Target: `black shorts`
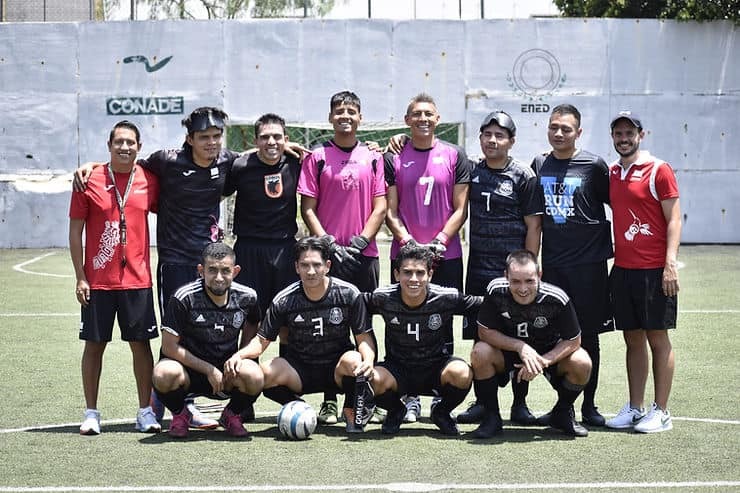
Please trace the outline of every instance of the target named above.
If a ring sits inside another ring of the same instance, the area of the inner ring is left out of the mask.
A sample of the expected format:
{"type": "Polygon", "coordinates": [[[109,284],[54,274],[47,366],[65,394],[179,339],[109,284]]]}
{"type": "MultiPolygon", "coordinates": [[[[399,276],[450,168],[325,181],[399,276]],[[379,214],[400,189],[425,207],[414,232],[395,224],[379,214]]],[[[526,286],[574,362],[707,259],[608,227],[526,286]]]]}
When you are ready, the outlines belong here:
{"type": "Polygon", "coordinates": [[[236,257],[236,262],[242,269],[234,281],[252,288],[257,292],[258,300],[263,317],[277,293],[298,279],[295,267],[294,251],[295,239],[279,240],[262,240],[239,237],[234,246],[236,257]]]}
{"type": "Polygon", "coordinates": [[[166,306],[170,298],[180,287],[197,279],[199,276],[197,269],[197,265],[177,264],[170,264],[159,262],[157,266],[157,283],[159,298],[160,317],[164,317],[166,306]]]}
{"type": "MultiPolygon", "coordinates": [[[[488,285],[494,278],[499,277],[504,274],[487,276],[476,276],[468,270],[465,288],[465,293],[470,295],[485,296],[487,293],[486,289],[488,285]]],[[[479,340],[477,322],[477,310],[476,313],[469,316],[463,317],[462,337],[466,340],[473,340],[477,342],[479,340]]]]}
{"type": "Polygon", "coordinates": [[[124,290],[91,290],[89,303],[87,307],[81,307],[81,324],[79,334],[79,339],[93,342],[111,342],[114,319],[117,318],[122,340],[127,341],[147,341],[158,337],[158,333],[153,304],[153,294],[151,288],[124,290]]]}
{"type": "Polygon", "coordinates": [[[582,332],[585,336],[594,335],[613,330],[613,324],[611,306],[609,295],[609,284],[607,262],[599,262],[563,267],[546,267],[543,271],[542,280],[552,284],[564,290],[572,300],[582,332]]]}
{"type": "MultiPolygon", "coordinates": [[[[231,392],[225,390],[216,394],[213,393],[213,389],[206,375],[184,365],[182,365],[190,380],[190,386],[186,389],[185,389],[188,395],[197,396],[203,396],[211,399],[222,400],[230,398],[231,392]]],[[[222,369],[224,365],[221,365],[216,368],[222,369]]]]}
{"type": "Polygon", "coordinates": [[[620,330],[632,330],[639,329],[652,330],[675,329],[677,316],[677,296],[668,297],[663,292],[662,286],[663,268],[649,269],[625,269],[614,265],[610,277],[616,328],[620,330]]]}
{"type": "MultiPolygon", "coordinates": [[[[360,259],[360,266],[356,274],[350,277],[338,276],[339,278],[356,286],[361,291],[371,293],[379,287],[379,261],[378,257],[368,257],[363,255],[360,259]]],[[[331,271],[329,275],[334,275],[331,271]]]]}
{"type": "Polygon", "coordinates": [[[449,357],[448,359],[422,367],[409,367],[393,360],[387,360],[378,364],[392,374],[397,383],[398,393],[401,395],[439,395],[441,384],[441,375],[445,367],[453,361],[459,360],[465,362],[463,359],[456,357],[449,357]]]}
{"type": "Polygon", "coordinates": [[[283,357],[297,372],[301,381],[302,387],[300,394],[307,394],[319,392],[343,392],[337,385],[334,379],[334,373],[339,360],[332,364],[315,365],[305,364],[289,356],[283,357]]]}
{"type": "MultiPolygon", "coordinates": [[[[519,369],[514,366],[522,362],[517,352],[503,351],[505,366],[505,372],[500,374],[496,375],[499,387],[504,387],[508,384],[510,380],[514,380],[519,369]]],[[[544,369],[543,374],[551,385],[559,378],[557,374],[558,365],[554,364],[544,369]]]]}

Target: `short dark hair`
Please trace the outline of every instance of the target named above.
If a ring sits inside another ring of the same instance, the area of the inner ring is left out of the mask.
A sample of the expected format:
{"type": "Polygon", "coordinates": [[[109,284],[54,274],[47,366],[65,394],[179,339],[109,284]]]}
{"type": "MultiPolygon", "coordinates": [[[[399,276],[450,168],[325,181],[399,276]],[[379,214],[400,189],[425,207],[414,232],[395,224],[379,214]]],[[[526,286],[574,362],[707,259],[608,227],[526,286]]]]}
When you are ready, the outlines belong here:
{"type": "Polygon", "coordinates": [[[264,125],[272,124],[276,124],[281,126],[284,134],[285,134],[285,120],[277,114],[271,113],[266,113],[259,117],[256,121],[254,127],[254,134],[255,138],[257,138],[261,129],[264,125]]]}
{"type": "Polygon", "coordinates": [[[222,242],[214,242],[208,244],[204,249],[202,253],[202,265],[206,265],[206,259],[209,258],[220,260],[227,257],[231,257],[234,262],[236,257],[234,250],[228,245],[222,242]]]}
{"type": "Polygon", "coordinates": [[[540,269],[537,258],[531,251],[524,249],[520,249],[510,252],[507,256],[505,262],[506,267],[505,268],[506,272],[510,271],[510,266],[515,263],[520,265],[524,265],[530,262],[535,264],[538,273],[540,269]]]}
{"type": "Polygon", "coordinates": [[[359,112],[361,109],[361,103],[360,99],[354,92],[348,91],[342,91],[333,95],[330,100],[330,112],[334,110],[334,108],[342,104],[346,104],[356,106],[359,112]]]}
{"type": "Polygon", "coordinates": [[[401,248],[398,253],[394,262],[394,270],[400,272],[401,265],[406,260],[421,261],[425,263],[428,272],[432,271],[434,265],[435,255],[430,249],[419,245],[418,244],[408,243],[401,248]]]}
{"type": "Polygon", "coordinates": [[[432,96],[426,93],[419,93],[411,99],[407,107],[406,115],[410,115],[411,107],[418,103],[429,103],[437,107],[436,103],[432,96]]]}
{"type": "Polygon", "coordinates": [[[121,120],[115,124],[111,131],[110,131],[108,143],[112,143],[116,129],[121,128],[126,128],[132,130],[136,136],[136,141],[138,145],[140,142],[140,132],[137,126],[132,122],[128,120],[121,120]]]}
{"type": "Polygon", "coordinates": [[[188,134],[195,133],[194,124],[199,124],[205,122],[211,122],[215,126],[222,125],[218,128],[223,128],[224,123],[229,118],[226,112],[219,108],[207,106],[194,109],[186,118],[181,120],[181,124],[188,130],[188,134]]]}
{"type": "Polygon", "coordinates": [[[578,109],[574,106],[570,104],[562,104],[555,106],[551,112],[551,116],[555,114],[566,115],[570,114],[574,116],[577,122],[577,128],[580,128],[581,120],[581,115],[578,109]]]}
{"type": "Polygon", "coordinates": [[[330,259],[330,247],[329,240],[324,238],[325,237],[308,236],[297,241],[294,247],[294,253],[295,261],[298,261],[303,253],[311,250],[318,251],[321,255],[322,260],[326,261],[330,259]]]}

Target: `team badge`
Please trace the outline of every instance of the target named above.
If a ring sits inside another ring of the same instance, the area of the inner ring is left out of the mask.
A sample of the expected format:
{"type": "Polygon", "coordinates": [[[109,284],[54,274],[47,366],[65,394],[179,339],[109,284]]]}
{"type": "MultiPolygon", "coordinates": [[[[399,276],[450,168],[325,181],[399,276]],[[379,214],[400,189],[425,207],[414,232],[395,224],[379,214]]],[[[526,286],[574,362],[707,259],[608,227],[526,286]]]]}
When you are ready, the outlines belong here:
{"type": "Polygon", "coordinates": [[[341,309],[337,307],[335,307],[330,310],[329,317],[329,322],[336,325],[341,323],[343,320],[343,314],[341,309]]]}
{"type": "Polygon", "coordinates": [[[233,321],[233,325],[236,329],[237,328],[241,327],[244,321],[244,317],[243,312],[239,311],[238,311],[234,313],[233,321]]]}
{"type": "Polygon", "coordinates": [[[441,327],[442,323],[442,319],[440,314],[432,314],[429,318],[428,324],[428,328],[431,330],[437,330],[441,327]]]}
{"type": "Polygon", "coordinates": [[[546,317],[541,316],[537,316],[533,323],[535,327],[540,329],[545,327],[548,325],[548,321],[546,317]]]}
{"type": "Polygon", "coordinates": [[[274,198],[278,198],[282,196],[283,188],[282,176],[279,174],[274,174],[270,175],[266,175],[264,178],[264,184],[265,194],[269,197],[274,198]]]}
{"type": "Polygon", "coordinates": [[[501,182],[498,187],[496,193],[502,196],[511,196],[513,193],[513,185],[510,180],[506,180],[501,182]]]}
{"type": "Polygon", "coordinates": [[[211,179],[218,179],[220,175],[220,172],[218,167],[215,167],[210,169],[211,179]]]}

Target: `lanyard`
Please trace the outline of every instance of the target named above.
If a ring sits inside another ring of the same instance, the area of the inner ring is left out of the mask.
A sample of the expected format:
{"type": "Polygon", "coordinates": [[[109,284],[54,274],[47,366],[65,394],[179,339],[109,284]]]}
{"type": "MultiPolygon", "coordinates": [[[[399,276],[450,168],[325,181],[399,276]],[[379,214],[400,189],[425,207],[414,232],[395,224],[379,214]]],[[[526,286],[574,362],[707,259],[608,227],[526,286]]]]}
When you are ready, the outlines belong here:
{"type": "Polygon", "coordinates": [[[124,269],[127,263],[126,258],[126,249],[127,239],[126,230],[125,205],[134,179],[135,167],[131,170],[123,197],[121,195],[117,187],[111,165],[109,163],[108,168],[108,174],[113,186],[120,216],[119,229],[120,239],[120,243],[122,247],[122,256],[121,265],[124,269]]]}

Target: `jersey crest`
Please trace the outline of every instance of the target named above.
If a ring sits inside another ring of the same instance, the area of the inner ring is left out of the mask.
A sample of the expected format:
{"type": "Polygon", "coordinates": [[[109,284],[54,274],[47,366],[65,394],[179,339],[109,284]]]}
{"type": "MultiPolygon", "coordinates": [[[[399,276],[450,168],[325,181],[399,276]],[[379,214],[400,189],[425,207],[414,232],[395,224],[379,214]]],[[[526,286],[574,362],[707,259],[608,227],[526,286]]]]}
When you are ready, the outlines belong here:
{"type": "Polygon", "coordinates": [[[241,311],[237,311],[234,315],[233,320],[233,326],[238,328],[241,327],[244,321],[244,316],[242,312],[241,311]]]}
{"type": "Polygon", "coordinates": [[[533,324],[536,328],[541,329],[549,325],[547,318],[542,316],[537,316],[539,317],[536,317],[533,323],[533,324]]]}
{"type": "Polygon", "coordinates": [[[505,196],[507,197],[513,195],[513,183],[509,180],[503,180],[498,186],[496,193],[501,196],[505,196]]]}
{"type": "Polygon", "coordinates": [[[442,325],[442,318],[440,314],[433,314],[429,316],[428,324],[428,328],[431,330],[438,330],[442,325]]]}
{"type": "Polygon", "coordinates": [[[265,194],[269,197],[274,198],[278,198],[282,196],[283,190],[283,185],[282,176],[278,173],[276,174],[266,175],[264,178],[264,186],[265,194]]]}
{"type": "Polygon", "coordinates": [[[329,322],[336,325],[340,324],[343,320],[343,315],[342,310],[338,307],[334,307],[330,310],[329,317],[329,322]]]}

